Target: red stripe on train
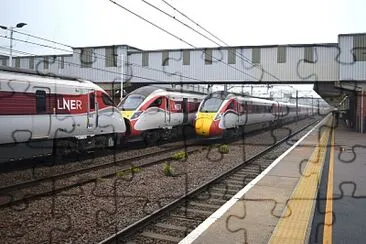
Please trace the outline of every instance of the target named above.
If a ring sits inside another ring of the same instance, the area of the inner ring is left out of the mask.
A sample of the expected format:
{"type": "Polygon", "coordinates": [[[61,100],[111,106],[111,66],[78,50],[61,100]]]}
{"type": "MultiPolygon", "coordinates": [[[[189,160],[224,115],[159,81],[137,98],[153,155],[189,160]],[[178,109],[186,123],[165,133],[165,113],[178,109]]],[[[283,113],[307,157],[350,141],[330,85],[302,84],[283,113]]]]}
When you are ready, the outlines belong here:
{"type": "MultiPolygon", "coordinates": [[[[8,92],[0,91],[0,115],[23,115],[46,114],[50,114],[54,113],[59,114],[80,114],[88,112],[88,102],[89,98],[88,94],[71,95],[65,94],[47,94],[42,98],[38,98],[38,105],[37,102],[37,98],[36,93],[16,92],[8,92]],[[41,102],[43,107],[41,112],[37,111],[37,106],[39,107],[41,102]]],[[[98,102],[99,110],[111,106],[104,104],[101,91],[96,91],[96,101],[98,102]]],[[[90,113],[94,111],[93,105],[91,105],[90,113]]]]}

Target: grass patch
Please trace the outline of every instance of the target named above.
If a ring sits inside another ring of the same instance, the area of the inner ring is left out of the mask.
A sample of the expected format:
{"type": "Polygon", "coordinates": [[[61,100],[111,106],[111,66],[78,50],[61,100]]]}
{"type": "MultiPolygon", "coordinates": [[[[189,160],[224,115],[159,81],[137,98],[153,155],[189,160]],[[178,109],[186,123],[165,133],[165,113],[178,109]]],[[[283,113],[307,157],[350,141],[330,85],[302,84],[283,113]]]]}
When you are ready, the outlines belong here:
{"type": "Polygon", "coordinates": [[[165,163],[163,166],[163,172],[165,176],[174,176],[174,170],[170,163],[165,163]]]}
{"type": "Polygon", "coordinates": [[[225,144],[223,144],[219,146],[219,152],[223,154],[228,154],[229,152],[229,146],[225,144]]]}
{"type": "Polygon", "coordinates": [[[171,157],[175,160],[185,160],[187,157],[187,153],[185,151],[182,151],[174,153],[175,154],[171,157]]]}
{"type": "Polygon", "coordinates": [[[139,167],[137,167],[133,166],[129,168],[118,172],[116,172],[116,176],[118,177],[122,177],[130,174],[133,174],[141,172],[142,169],[139,167]]]}

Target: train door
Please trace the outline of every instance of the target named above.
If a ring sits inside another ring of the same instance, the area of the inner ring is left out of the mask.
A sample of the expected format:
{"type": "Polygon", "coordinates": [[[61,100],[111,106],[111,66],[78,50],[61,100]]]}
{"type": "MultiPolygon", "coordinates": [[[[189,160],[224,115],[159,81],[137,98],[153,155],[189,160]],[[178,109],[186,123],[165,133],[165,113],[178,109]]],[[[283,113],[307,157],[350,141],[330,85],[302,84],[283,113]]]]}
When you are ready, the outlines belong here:
{"type": "Polygon", "coordinates": [[[88,99],[87,122],[87,129],[90,131],[92,131],[96,129],[98,125],[98,104],[96,100],[96,91],[92,89],[89,89],[88,92],[88,99]]]}
{"type": "Polygon", "coordinates": [[[237,114],[236,125],[234,126],[238,127],[240,124],[240,106],[239,101],[235,100],[234,99],[235,103],[235,109],[237,114]]]}
{"type": "Polygon", "coordinates": [[[169,99],[168,97],[164,97],[165,105],[162,106],[164,106],[165,114],[165,123],[168,125],[172,124],[171,123],[171,111],[170,106],[169,99]]]}
{"type": "Polygon", "coordinates": [[[272,116],[273,120],[277,120],[279,117],[279,103],[277,102],[278,103],[273,103],[272,106],[271,111],[272,109],[272,116]]]}
{"type": "Polygon", "coordinates": [[[46,139],[49,137],[52,123],[51,119],[50,96],[50,88],[46,87],[40,87],[36,86],[38,87],[33,87],[33,91],[35,96],[35,113],[32,117],[32,139],[46,139]]]}
{"type": "Polygon", "coordinates": [[[240,125],[244,126],[247,125],[248,121],[248,103],[246,100],[245,102],[241,104],[242,108],[242,110],[240,114],[240,125]]]}
{"type": "Polygon", "coordinates": [[[183,122],[185,125],[188,121],[188,113],[187,104],[188,106],[187,98],[183,98],[182,107],[183,105],[182,109],[183,115],[183,122]]]}

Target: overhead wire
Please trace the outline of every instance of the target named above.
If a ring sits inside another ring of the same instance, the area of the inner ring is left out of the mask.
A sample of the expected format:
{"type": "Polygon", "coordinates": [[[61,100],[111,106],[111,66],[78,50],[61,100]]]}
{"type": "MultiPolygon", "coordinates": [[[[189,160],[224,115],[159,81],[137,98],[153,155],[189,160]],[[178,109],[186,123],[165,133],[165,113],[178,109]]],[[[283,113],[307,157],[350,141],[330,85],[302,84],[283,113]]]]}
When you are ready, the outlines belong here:
{"type": "MultiPolygon", "coordinates": [[[[16,38],[12,38],[14,40],[34,45],[36,45],[61,51],[70,52],[70,50],[68,50],[61,48],[51,46],[39,43],[37,43],[20,39],[16,38]]],[[[128,61],[127,64],[145,69],[154,71],[162,73],[166,73],[166,71],[145,66],[135,63],[128,61]]],[[[20,34],[26,35],[45,41],[53,42],[53,43],[65,46],[72,48],[71,46],[50,40],[40,37],[35,36],[30,34],[24,33],[17,31],[20,34]]],[[[175,76],[176,76],[200,82],[202,80],[192,77],[181,74],[169,73],[170,75],[175,76]]],[[[98,59],[106,60],[107,56],[102,54],[96,53],[95,52],[94,55],[103,57],[98,59]]],[[[11,39],[9,37],[0,35],[1,38],[11,39]]],[[[73,50],[75,53],[79,54],[83,53],[73,50]]]]}
{"type": "MultiPolygon", "coordinates": [[[[159,29],[175,38],[192,47],[196,49],[197,49],[197,47],[185,40],[181,38],[176,35],[152,22],[138,14],[127,8],[113,0],[107,0],[109,1],[117,6],[130,13],[141,19],[159,29]]],[[[252,78],[257,79],[257,78],[250,74],[242,71],[243,70],[238,69],[235,67],[227,64],[221,60],[214,57],[210,55],[212,58],[221,63],[222,63],[227,66],[238,71],[243,74],[252,78]]],[[[209,54],[205,51],[202,51],[206,54],[209,54]]]]}
{"type": "MultiPolygon", "coordinates": [[[[195,48],[197,48],[191,44],[180,38],[172,33],[168,32],[164,29],[155,24],[130,10],[119,4],[114,1],[110,0],[112,2],[129,12],[139,17],[156,27],[166,32],[181,41],[195,48]]],[[[60,45],[67,46],[65,47],[73,48],[72,46],[40,37],[14,30],[14,32],[25,35],[45,41],[60,45]]],[[[163,0],[164,4],[165,3],[184,16],[201,28],[217,39],[226,44],[226,43],[194,21],[186,15],[169,4],[163,0]]],[[[62,48],[54,47],[47,45],[19,39],[13,38],[15,40],[21,41],[27,43],[41,46],[45,47],[66,52],[70,52],[71,51],[62,48]]],[[[128,62],[135,66],[142,67],[140,68],[152,70],[159,72],[166,72],[164,71],[144,66],[134,63],[128,62]]],[[[142,1],[149,5],[166,14],[170,17],[174,18],[175,17],[166,13],[155,6],[143,0],[142,1]]],[[[179,74],[172,73],[171,75],[177,75],[181,77],[187,78],[192,80],[201,81],[201,80],[179,74]]],[[[182,24],[200,34],[200,33],[179,20],[175,19],[182,24]]],[[[201,34],[202,36],[220,46],[220,44],[209,38],[205,35],[201,34]]],[[[255,79],[255,77],[238,69],[234,68],[244,74],[250,76],[255,79]]],[[[95,53],[97,55],[106,57],[107,56],[95,53]]],[[[10,39],[7,36],[6,38],[10,39]]],[[[220,59],[219,61],[223,62],[220,59]]],[[[229,67],[233,67],[229,65],[229,67]]],[[[215,59],[217,58],[212,57],[215,59]]]]}
{"type": "Polygon", "coordinates": [[[200,25],[196,22],[180,11],[170,4],[164,0],[162,0],[163,2],[174,10],[176,11],[183,16],[189,20],[193,23],[195,24],[203,30],[205,31],[213,37],[226,45],[229,46],[228,44],[227,44],[215,35],[200,25]]]}
{"type": "Polygon", "coordinates": [[[198,34],[209,40],[219,46],[221,45],[207,36],[196,30],[190,26],[176,18],[168,13],[164,11],[152,4],[144,0],[140,0],[143,2],[153,8],[167,16],[171,18],[172,18],[177,21],[181,24],[198,34]]]}
{"type": "MultiPolygon", "coordinates": [[[[193,19],[189,17],[181,11],[180,11],[172,5],[168,3],[164,0],[161,1],[163,2],[171,8],[176,11],[183,16],[193,23],[206,32],[212,36],[216,39],[223,43],[226,46],[218,45],[221,47],[230,47],[230,45],[226,42],[219,38],[211,32],[209,31],[205,28],[200,25],[195,21],[193,19]]],[[[244,55],[240,53],[237,55],[238,53],[239,52],[235,51],[236,56],[237,56],[243,60],[244,61],[254,66],[252,67],[254,68],[258,68],[258,66],[254,64],[244,55]]],[[[281,81],[279,78],[267,71],[262,67],[261,66],[261,71],[268,74],[269,75],[279,81],[281,81]]],[[[174,18],[172,18],[176,20],[178,19],[174,18]]],[[[145,0],[141,0],[144,1],[145,3],[145,0]]],[[[215,41],[214,43],[216,43],[215,41]]]]}
{"type": "MultiPolygon", "coordinates": [[[[88,68],[93,70],[102,71],[108,73],[116,74],[121,75],[123,74],[124,75],[133,77],[138,78],[145,80],[153,81],[159,83],[166,83],[159,80],[158,80],[146,77],[134,75],[132,74],[118,72],[104,69],[92,67],[88,67],[88,68]]],[[[11,49],[14,51],[25,55],[29,55],[36,56],[36,54],[28,52],[21,51],[16,49],[11,49]]],[[[64,64],[69,64],[75,67],[79,67],[82,65],[80,64],[67,61],[63,61],[64,64]]],[[[62,63],[62,61],[57,59],[53,59],[55,60],[48,61],[48,63],[62,63]]],[[[38,63],[38,64],[43,63],[45,63],[45,61],[40,60],[38,63]]],[[[3,47],[5,46],[0,46],[1,47],[6,49],[10,49],[11,48],[3,47]]],[[[57,56],[55,55],[48,55],[51,56],[57,56]]]]}

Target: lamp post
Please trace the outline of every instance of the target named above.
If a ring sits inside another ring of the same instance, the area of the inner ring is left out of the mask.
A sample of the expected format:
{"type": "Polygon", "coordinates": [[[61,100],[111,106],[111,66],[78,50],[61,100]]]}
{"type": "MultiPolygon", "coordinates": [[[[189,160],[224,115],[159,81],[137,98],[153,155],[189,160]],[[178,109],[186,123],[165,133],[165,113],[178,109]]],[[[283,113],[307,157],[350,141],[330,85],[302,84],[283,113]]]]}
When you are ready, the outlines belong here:
{"type": "Polygon", "coordinates": [[[9,66],[12,67],[12,51],[13,43],[12,45],[13,37],[13,30],[16,28],[21,28],[26,25],[28,24],[24,23],[18,23],[15,27],[9,26],[11,27],[8,27],[0,25],[0,28],[5,30],[9,30],[10,32],[10,49],[9,62],[9,66]]]}

